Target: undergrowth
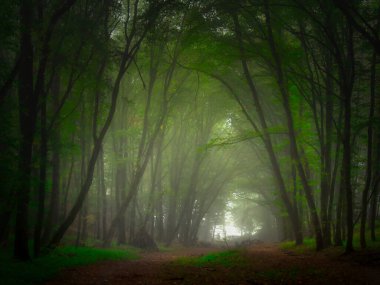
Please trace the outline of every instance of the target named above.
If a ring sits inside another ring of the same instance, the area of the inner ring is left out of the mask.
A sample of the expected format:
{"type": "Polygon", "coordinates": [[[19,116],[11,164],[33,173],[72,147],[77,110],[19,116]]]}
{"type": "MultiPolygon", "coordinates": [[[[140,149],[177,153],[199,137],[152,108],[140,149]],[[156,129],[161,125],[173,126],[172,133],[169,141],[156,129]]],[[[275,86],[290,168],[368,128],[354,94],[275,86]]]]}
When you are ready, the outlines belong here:
{"type": "Polygon", "coordinates": [[[296,245],[294,241],[289,241],[283,242],[280,244],[280,248],[284,250],[291,250],[297,253],[302,254],[308,253],[314,251],[315,251],[315,239],[311,238],[305,238],[302,245],[296,245]]]}
{"type": "MultiPolygon", "coordinates": [[[[316,245],[314,238],[305,238],[303,244],[297,246],[294,241],[288,241],[280,243],[280,248],[284,250],[291,250],[297,253],[301,254],[310,253],[315,251],[316,245]]],[[[367,246],[366,250],[373,251],[380,251],[380,240],[375,241],[371,241],[369,232],[367,232],[367,236],[366,243],[367,241],[367,246]]],[[[353,240],[353,245],[355,250],[361,250],[360,243],[360,236],[358,230],[355,230],[353,240]]],[[[343,241],[343,246],[333,246],[335,252],[340,253],[344,252],[345,241],[343,241]]],[[[377,231],[379,234],[380,230],[380,226],[378,226],[377,231]]],[[[331,247],[324,250],[331,251],[332,249],[331,247]]]]}
{"type": "Polygon", "coordinates": [[[1,284],[14,285],[23,285],[40,284],[56,275],[61,270],[65,268],[91,264],[99,261],[112,260],[138,259],[138,251],[133,249],[124,250],[118,249],[105,249],[85,247],[80,247],[64,246],[56,249],[47,255],[37,258],[36,258],[29,262],[18,262],[11,258],[11,254],[7,252],[0,252],[0,268],[1,284]]]}
{"type": "Polygon", "coordinates": [[[242,266],[247,262],[242,251],[240,250],[229,250],[227,251],[212,253],[198,257],[186,257],[180,258],[176,260],[176,264],[180,265],[195,266],[199,267],[208,266],[221,266],[229,268],[233,267],[242,266]]]}

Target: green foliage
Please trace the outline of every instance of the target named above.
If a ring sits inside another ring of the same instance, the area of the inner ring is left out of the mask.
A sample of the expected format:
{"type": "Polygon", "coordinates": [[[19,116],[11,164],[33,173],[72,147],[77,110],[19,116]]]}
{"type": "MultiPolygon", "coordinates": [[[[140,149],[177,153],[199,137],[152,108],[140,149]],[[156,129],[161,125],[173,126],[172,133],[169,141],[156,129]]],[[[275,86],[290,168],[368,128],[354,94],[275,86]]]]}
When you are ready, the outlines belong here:
{"type": "Polygon", "coordinates": [[[64,247],[58,248],[47,255],[37,258],[30,262],[25,263],[12,260],[8,253],[2,252],[0,256],[0,269],[1,283],[9,285],[21,285],[41,283],[51,278],[61,270],[69,267],[80,266],[94,263],[99,261],[110,260],[138,259],[137,250],[130,249],[128,250],[112,249],[106,249],[82,247],[76,247],[68,246],[64,247]]]}
{"type": "Polygon", "coordinates": [[[305,238],[302,245],[299,245],[297,246],[294,241],[290,241],[282,242],[280,246],[281,249],[284,250],[288,251],[289,250],[293,251],[299,254],[309,253],[315,251],[316,244],[315,243],[315,239],[313,238],[305,238]]]}
{"type": "MultiPolygon", "coordinates": [[[[380,251],[380,240],[373,241],[369,238],[370,236],[370,232],[368,229],[366,234],[367,238],[367,250],[371,250],[380,251]]],[[[359,249],[360,247],[360,238],[359,227],[357,227],[354,232],[353,241],[354,248],[359,249]]],[[[379,232],[380,230],[380,224],[377,224],[376,228],[376,232],[379,232]]]]}
{"type": "Polygon", "coordinates": [[[162,243],[158,243],[157,245],[159,249],[160,252],[169,252],[174,251],[174,249],[171,245],[171,247],[169,247],[162,243]]]}
{"type": "Polygon", "coordinates": [[[219,252],[215,253],[211,253],[197,258],[191,257],[187,257],[181,258],[176,261],[179,265],[187,265],[200,267],[209,266],[221,266],[229,268],[235,267],[242,266],[246,263],[246,259],[243,254],[242,250],[229,250],[227,251],[219,252]]]}
{"type": "MultiPolygon", "coordinates": [[[[296,245],[294,241],[290,241],[282,242],[280,246],[281,249],[287,251],[292,251],[299,254],[312,253],[315,249],[315,239],[313,238],[305,238],[303,244],[298,246],[296,245]]],[[[379,240],[375,241],[369,240],[371,239],[367,239],[367,250],[380,250],[380,242],[379,240]]],[[[360,244],[359,229],[356,229],[354,233],[353,242],[354,248],[359,250],[360,248],[360,244]]],[[[345,241],[343,241],[343,246],[341,247],[334,247],[334,252],[337,253],[343,253],[344,251],[345,241]]],[[[367,231],[367,235],[369,238],[370,234],[369,231],[367,231]]],[[[329,251],[329,249],[325,249],[325,251],[329,251]]],[[[379,227],[377,227],[377,232],[379,229],[379,227]]]]}

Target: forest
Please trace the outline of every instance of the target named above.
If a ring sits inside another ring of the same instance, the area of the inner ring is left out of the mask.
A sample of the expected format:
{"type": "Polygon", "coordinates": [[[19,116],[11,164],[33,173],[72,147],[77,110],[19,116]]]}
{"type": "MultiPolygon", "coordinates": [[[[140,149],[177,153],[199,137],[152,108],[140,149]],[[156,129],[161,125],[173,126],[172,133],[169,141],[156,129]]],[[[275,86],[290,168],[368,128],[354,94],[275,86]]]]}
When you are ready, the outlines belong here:
{"type": "MultiPolygon", "coordinates": [[[[8,257],[20,264],[35,262],[69,246],[79,249],[141,248],[155,251],[179,246],[183,249],[206,247],[233,248],[238,245],[256,246],[288,242],[294,250],[308,246],[316,253],[339,248],[343,256],[380,250],[380,124],[380,2],[373,0],[69,0],[2,0],[0,4],[0,240],[1,260],[8,257]]],[[[56,284],[99,284],[78,282],[56,284]]]]}

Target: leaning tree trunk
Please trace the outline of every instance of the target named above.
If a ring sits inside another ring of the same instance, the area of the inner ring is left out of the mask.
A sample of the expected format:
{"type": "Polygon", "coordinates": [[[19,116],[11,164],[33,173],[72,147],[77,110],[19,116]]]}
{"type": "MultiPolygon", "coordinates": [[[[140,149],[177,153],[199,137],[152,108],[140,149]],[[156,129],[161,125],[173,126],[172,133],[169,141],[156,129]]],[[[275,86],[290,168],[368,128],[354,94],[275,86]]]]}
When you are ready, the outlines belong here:
{"type": "Polygon", "coordinates": [[[81,209],[83,205],[85,199],[89,191],[93,179],[94,171],[98,155],[102,146],[102,143],[106,133],[112,121],[115,112],[117,99],[119,91],[120,83],[125,71],[125,67],[127,60],[126,55],[120,65],[118,76],[115,81],[114,88],[112,94],[112,98],[111,105],[106,121],[101,130],[100,133],[95,142],[88,165],[86,173],[86,177],[84,183],[82,184],[80,192],[77,198],[73,207],[66,218],[55,233],[50,241],[49,245],[54,246],[58,244],[67,230],[73,222],[81,209]]]}
{"type": "Polygon", "coordinates": [[[319,250],[323,249],[323,236],[318,213],[316,207],[312,189],[305,173],[305,169],[304,169],[297,144],[297,139],[294,127],[293,117],[289,100],[289,94],[287,90],[283,69],[280,57],[278,53],[273,35],[271,19],[270,13],[267,1],[265,3],[265,16],[267,28],[269,44],[274,61],[276,80],[282,96],[282,101],[286,117],[289,139],[298,172],[305,194],[310,211],[316,242],[316,249],[319,250]]]}
{"type": "MultiPolygon", "coordinates": [[[[167,3],[167,2],[152,3],[146,10],[146,14],[149,15],[141,34],[137,36],[135,32],[138,27],[136,26],[141,23],[137,20],[138,16],[138,7],[136,6],[133,17],[134,17],[133,21],[127,21],[125,24],[125,31],[128,32],[128,28],[131,29],[124,46],[121,60],[115,81],[114,80],[113,89],[111,95],[111,105],[103,126],[98,134],[94,134],[94,144],[86,173],[86,178],[83,184],[82,184],[80,192],[75,202],[73,207],[66,218],[55,233],[50,241],[49,246],[54,247],[59,243],[67,230],[73,222],[83,205],[85,199],[90,189],[92,183],[96,162],[105,136],[112,122],[116,109],[116,105],[120,87],[120,84],[124,75],[130,66],[134,59],[136,54],[140,48],[141,44],[147,33],[152,27],[156,20],[161,10],[167,3]],[[127,25],[133,25],[130,27],[127,25]]],[[[138,1],[134,4],[138,5],[138,1]]]]}
{"type": "MultiPolygon", "coordinates": [[[[263,141],[271,163],[273,173],[277,182],[279,191],[280,197],[290,218],[294,235],[298,244],[302,244],[302,234],[299,219],[298,220],[293,206],[289,197],[287,191],[278,160],[277,159],[271,137],[268,132],[268,128],[264,113],[256,87],[253,81],[249,70],[242,39],[242,34],[237,15],[232,15],[235,27],[235,32],[239,45],[241,61],[244,74],[245,77],[251,92],[252,97],[259,119],[263,136],[263,141]]],[[[251,121],[245,111],[247,117],[257,132],[261,133],[258,129],[254,122],[251,121]]],[[[223,82],[232,93],[232,91],[228,85],[223,82]]]]}

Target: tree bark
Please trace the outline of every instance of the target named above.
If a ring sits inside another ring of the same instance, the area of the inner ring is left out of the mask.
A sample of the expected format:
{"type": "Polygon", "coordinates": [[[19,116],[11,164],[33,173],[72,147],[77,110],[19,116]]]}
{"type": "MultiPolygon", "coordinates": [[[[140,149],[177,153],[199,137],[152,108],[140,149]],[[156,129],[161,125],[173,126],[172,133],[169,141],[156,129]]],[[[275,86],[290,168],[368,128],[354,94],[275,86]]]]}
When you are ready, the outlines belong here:
{"type": "Polygon", "coordinates": [[[19,173],[19,180],[16,191],[16,215],[15,232],[14,255],[18,260],[30,260],[28,244],[28,215],[30,195],[30,187],[32,155],[32,150],[34,138],[36,122],[38,98],[33,91],[33,49],[31,35],[33,11],[33,5],[31,0],[22,0],[20,4],[20,26],[21,30],[20,39],[20,61],[19,82],[19,110],[21,134],[18,169],[19,173]]]}
{"type": "Polygon", "coordinates": [[[45,213],[45,202],[46,180],[47,154],[48,150],[47,149],[46,116],[46,97],[42,99],[41,108],[40,120],[41,120],[40,126],[41,130],[40,138],[41,142],[40,151],[40,172],[39,176],[38,199],[38,205],[37,212],[36,223],[34,231],[34,256],[38,257],[40,253],[41,243],[41,238],[44,219],[45,213]]]}
{"type": "Polygon", "coordinates": [[[363,37],[365,39],[373,46],[375,52],[380,56],[380,41],[377,29],[372,27],[369,30],[368,28],[370,25],[363,17],[359,16],[359,12],[357,11],[357,7],[354,7],[353,4],[356,1],[342,0],[333,0],[334,3],[341,11],[346,17],[351,26],[355,28],[363,37]]]}
{"type": "MultiPolygon", "coordinates": [[[[50,204],[48,212],[47,217],[44,234],[42,240],[45,245],[49,240],[53,229],[53,225],[59,224],[59,215],[60,209],[59,205],[60,187],[60,151],[59,147],[60,143],[60,127],[58,123],[56,123],[51,135],[52,159],[52,185],[50,199],[50,204]]],[[[55,74],[53,81],[52,88],[52,95],[54,96],[53,103],[53,107],[56,112],[59,104],[60,86],[60,78],[59,74],[55,74]]]]}
{"type": "Polygon", "coordinates": [[[99,153],[102,145],[103,140],[108,129],[112,121],[115,112],[117,99],[121,80],[125,72],[125,67],[127,60],[126,56],[121,63],[119,68],[119,72],[114,84],[114,87],[112,93],[111,106],[105,123],[102,128],[98,137],[94,145],[91,156],[86,173],[86,178],[84,182],[81,187],[81,190],[75,203],[73,207],[66,218],[55,233],[49,244],[51,246],[55,246],[58,244],[69,227],[73,222],[81,209],[85,199],[91,186],[96,162],[99,153]]]}
{"type": "Polygon", "coordinates": [[[107,223],[107,211],[108,213],[107,205],[107,191],[105,183],[104,156],[103,146],[102,148],[101,146],[100,155],[99,165],[100,171],[100,178],[99,176],[101,189],[102,205],[102,239],[104,239],[106,235],[107,223]]]}
{"type": "MultiPolygon", "coordinates": [[[[121,82],[124,75],[132,63],[135,56],[139,49],[141,44],[147,33],[152,27],[156,20],[163,6],[167,4],[167,2],[160,2],[151,5],[146,9],[146,14],[149,15],[141,34],[138,36],[134,33],[138,27],[136,25],[140,23],[137,19],[138,8],[137,5],[134,14],[134,20],[131,22],[127,21],[125,25],[126,32],[128,29],[128,24],[132,25],[130,32],[127,36],[117,74],[116,78],[113,85],[113,89],[111,95],[111,105],[104,124],[99,133],[96,137],[86,172],[86,178],[81,187],[81,189],[73,207],[66,218],[55,233],[52,238],[49,244],[52,247],[56,246],[60,241],[71,224],[72,224],[83,205],[85,199],[90,189],[92,183],[96,162],[105,136],[110,126],[114,116],[121,82]]],[[[138,0],[135,4],[138,5],[138,0]]]]}
{"type": "Polygon", "coordinates": [[[277,82],[282,96],[282,102],[286,116],[288,132],[290,143],[294,156],[295,162],[304,190],[310,211],[316,240],[316,249],[320,250],[324,248],[322,231],[318,214],[316,207],[312,189],[306,176],[305,172],[299,152],[297,144],[297,139],[294,127],[293,117],[289,100],[289,95],[287,91],[285,80],[282,68],[282,64],[278,53],[276,47],[273,35],[270,13],[267,1],[265,3],[265,15],[268,34],[268,39],[274,62],[277,82]]]}
{"type": "Polygon", "coordinates": [[[366,248],[367,245],[366,240],[366,227],[368,203],[368,196],[369,192],[372,182],[372,173],[373,167],[372,162],[373,140],[373,128],[375,109],[376,75],[376,53],[374,52],[372,57],[371,68],[371,77],[370,100],[370,108],[368,120],[367,145],[367,155],[366,178],[364,188],[362,194],[361,216],[360,231],[360,244],[362,249],[366,248]]]}
{"type": "Polygon", "coordinates": [[[347,239],[346,244],[346,253],[349,253],[353,251],[353,232],[354,228],[353,219],[353,195],[351,179],[352,154],[351,143],[351,129],[352,95],[354,80],[354,60],[353,37],[353,31],[351,25],[348,26],[347,45],[347,53],[346,64],[340,63],[341,97],[342,95],[344,113],[343,122],[343,132],[342,137],[343,151],[342,178],[343,186],[346,192],[346,205],[347,209],[346,214],[347,239]]]}
{"type": "Polygon", "coordinates": [[[292,228],[295,237],[300,240],[302,239],[302,234],[300,230],[300,224],[295,213],[294,208],[289,198],[278,161],[276,157],[272,141],[270,136],[268,132],[268,128],[267,124],[256,87],[253,81],[247,64],[245,52],[243,44],[241,30],[237,15],[232,15],[235,27],[235,31],[239,46],[242,66],[245,77],[251,92],[252,97],[255,107],[256,111],[258,115],[261,126],[261,131],[263,135],[263,141],[269,157],[272,168],[273,173],[276,179],[281,199],[290,218],[292,224],[292,228]]]}
{"type": "MultiPolygon", "coordinates": [[[[331,246],[331,221],[329,218],[329,203],[334,202],[329,198],[334,195],[334,188],[332,185],[332,147],[333,113],[334,113],[333,98],[333,85],[332,78],[328,72],[326,75],[326,90],[325,97],[326,95],[325,126],[325,141],[323,150],[322,154],[323,158],[321,178],[321,219],[324,242],[324,246],[331,246]]],[[[326,57],[326,70],[332,70],[332,56],[328,50],[326,57]]]]}

